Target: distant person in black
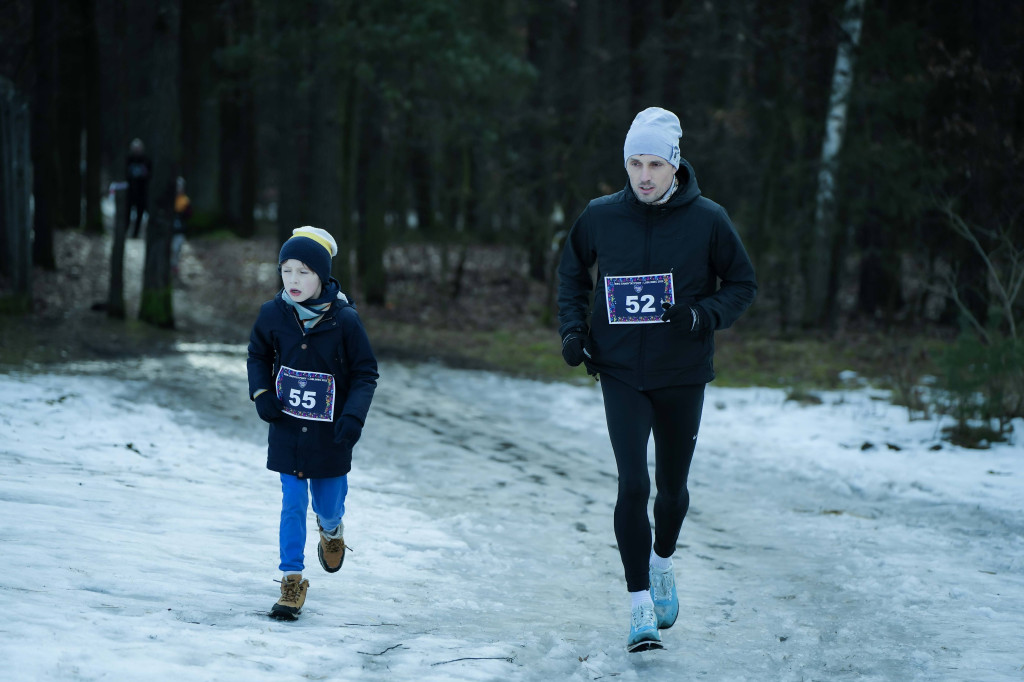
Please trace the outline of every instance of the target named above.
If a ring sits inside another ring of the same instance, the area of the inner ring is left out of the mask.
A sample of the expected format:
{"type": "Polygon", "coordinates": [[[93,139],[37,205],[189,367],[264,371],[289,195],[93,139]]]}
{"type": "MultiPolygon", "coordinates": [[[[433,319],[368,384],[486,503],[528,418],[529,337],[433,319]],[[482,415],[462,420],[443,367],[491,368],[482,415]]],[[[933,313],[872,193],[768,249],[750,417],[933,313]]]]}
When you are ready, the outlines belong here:
{"type": "Polygon", "coordinates": [[[624,162],[629,181],[623,191],[591,201],[570,229],[560,263],[558,303],[563,358],[573,367],[585,362],[589,372],[600,377],[609,435],[618,471],[618,491],[613,524],[631,601],[631,626],[627,646],[629,652],[661,647],[660,629],[672,627],[680,608],[671,560],[689,503],[687,479],[699,429],[706,383],[713,379],[714,331],[729,327],[753,302],[757,288],[753,266],[724,208],[701,195],[692,166],[680,156],[679,141],[682,133],[678,118],[671,112],[654,106],[638,113],[624,140],[624,162]],[[648,443],[653,432],[656,487],[653,542],[647,508],[652,485],[648,471],[648,443]]]}
{"type": "Polygon", "coordinates": [[[152,171],[152,162],[146,154],[144,144],[140,139],[136,138],[131,142],[126,162],[126,176],[128,185],[127,196],[127,207],[130,225],[132,209],[135,210],[134,228],[131,232],[131,237],[135,238],[139,237],[143,213],[147,211],[148,187],[152,171]]]}

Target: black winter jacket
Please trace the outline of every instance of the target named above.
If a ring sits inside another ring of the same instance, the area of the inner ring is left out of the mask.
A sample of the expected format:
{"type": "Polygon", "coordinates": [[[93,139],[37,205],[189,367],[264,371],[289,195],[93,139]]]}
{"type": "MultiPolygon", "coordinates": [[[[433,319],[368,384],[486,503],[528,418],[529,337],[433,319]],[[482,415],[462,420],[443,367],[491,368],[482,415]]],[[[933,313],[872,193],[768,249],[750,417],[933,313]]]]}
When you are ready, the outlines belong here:
{"type": "Polygon", "coordinates": [[[628,184],[623,191],[591,201],[572,226],[560,261],[558,303],[561,335],[574,328],[590,329],[592,360],[586,361],[589,372],[606,373],[640,390],[705,383],[713,380],[714,330],[727,328],[753,303],[757,288],[753,266],[724,208],[701,195],[692,167],[683,159],[676,175],[680,185],[666,204],[657,206],[640,202],[628,184]],[[609,324],[604,277],[650,275],[670,272],[673,276],[675,302],[695,306],[708,322],[710,329],[701,333],[690,332],[691,316],[668,323],[640,324],[609,324]],[[590,268],[597,264],[597,296],[590,268]]]}
{"type": "Polygon", "coordinates": [[[274,299],[263,304],[252,330],[248,350],[247,367],[250,399],[261,389],[275,391],[275,379],[282,364],[293,369],[333,374],[336,388],[334,423],[301,419],[286,414],[269,424],[267,469],[304,478],[329,478],[347,474],[351,470],[352,448],[334,443],[335,425],[344,415],[351,415],[364,424],[375,389],[378,372],[377,363],[364,328],[354,307],[339,298],[312,331],[305,331],[292,307],[285,302],[280,291],[274,299]]]}

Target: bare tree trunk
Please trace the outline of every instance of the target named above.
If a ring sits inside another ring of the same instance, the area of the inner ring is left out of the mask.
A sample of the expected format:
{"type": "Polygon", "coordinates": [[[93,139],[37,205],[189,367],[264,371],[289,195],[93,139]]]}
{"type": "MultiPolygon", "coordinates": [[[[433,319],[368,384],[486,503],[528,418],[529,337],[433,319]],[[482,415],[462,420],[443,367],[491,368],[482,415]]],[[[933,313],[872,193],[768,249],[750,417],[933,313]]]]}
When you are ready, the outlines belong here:
{"type": "MultiPolygon", "coordinates": [[[[310,198],[311,224],[326,230],[337,239],[341,236],[341,179],[343,127],[339,125],[338,115],[343,96],[344,86],[340,70],[332,59],[331,45],[316,29],[318,34],[312,44],[311,76],[315,84],[310,93],[309,127],[311,136],[310,162],[312,174],[310,180],[310,198]]],[[[314,25],[330,20],[327,7],[318,7],[314,25]]],[[[340,258],[331,263],[341,265],[340,258]]]]}
{"type": "MultiPolygon", "coordinates": [[[[255,232],[254,216],[256,172],[254,105],[249,66],[243,61],[230,66],[225,70],[220,107],[220,194],[225,217],[231,229],[241,236],[250,238],[255,232]]],[[[224,5],[224,44],[227,49],[235,48],[253,32],[253,9],[249,1],[239,0],[224,5]]]]}
{"type": "Polygon", "coordinates": [[[99,40],[97,23],[96,0],[82,0],[85,19],[83,42],[84,46],[85,114],[86,146],[86,173],[84,182],[85,206],[85,215],[84,226],[87,233],[102,234],[103,226],[101,205],[102,187],[101,171],[102,155],[102,129],[101,114],[99,40]]]}
{"type": "Polygon", "coordinates": [[[361,117],[364,125],[364,139],[368,141],[363,147],[360,167],[365,171],[359,174],[360,226],[357,254],[358,268],[363,292],[368,303],[380,305],[386,301],[386,274],[383,263],[383,254],[388,240],[386,219],[388,206],[391,153],[384,127],[386,123],[381,116],[371,117],[361,117]]]}
{"type": "Polygon", "coordinates": [[[572,150],[584,150],[579,161],[582,167],[589,167],[599,171],[597,177],[570,174],[565,183],[564,206],[581,207],[595,195],[595,187],[602,193],[610,193],[622,188],[626,179],[620,144],[613,142],[622,140],[635,113],[650,104],[633,101],[633,76],[630,66],[630,53],[641,48],[631,44],[632,18],[628,2],[610,1],[578,3],[581,27],[578,69],[575,75],[580,81],[578,109],[581,113],[579,122],[572,116],[558,123],[576,131],[568,142],[572,150]]]}
{"type": "Polygon", "coordinates": [[[87,74],[84,69],[85,63],[81,58],[84,48],[82,37],[84,24],[82,2],[63,2],[59,3],[57,72],[58,82],[56,97],[56,159],[59,176],[56,183],[57,199],[55,206],[55,227],[60,228],[79,228],[82,221],[82,200],[83,184],[81,171],[82,153],[82,137],[84,126],[84,99],[87,74]]]}
{"type": "Polygon", "coordinates": [[[174,211],[175,183],[180,167],[181,142],[178,75],[179,67],[180,3],[176,0],[160,0],[153,9],[150,29],[153,88],[151,94],[150,120],[152,124],[150,132],[153,171],[150,187],[150,221],[146,231],[146,247],[145,268],[139,316],[142,321],[163,328],[174,328],[170,259],[170,242],[174,211]]]}
{"type": "MultiPolygon", "coordinates": [[[[89,122],[89,144],[96,143],[100,148],[101,165],[108,171],[108,186],[125,183],[125,156],[128,116],[129,70],[135,63],[131,56],[129,7],[115,0],[85,0],[93,3],[92,10],[95,23],[98,72],[95,95],[97,101],[88,104],[100,114],[99,127],[95,134],[89,122]]],[[[114,191],[115,209],[113,224],[106,314],[110,318],[123,319],[127,316],[124,295],[124,251],[129,219],[125,189],[114,191]]]]}
{"type": "MultiPolygon", "coordinates": [[[[551,218],[556,200],[555,178],[550,174],[534,187],[525,188],[519,187],[515,192],[529,195],[519,204],[518,213],[525,227],[529,275],[533,280],[544,282],[551,272],[547,266],[553,232],[551,218]]],[[[559,64],[564,61],[566,48],[560,34],[563,29],[563,23],[548,21],[546,9],[538,8],[530,16],[526,26],[527,40],[527,58],[543,73],[555,73],[559,64]]],[[[556,148],[558,131],[550,113],[558,111],[558,99],[562,83],[554,78],[545,78],[534,89],[532,109],[540,114],[529,119],[534,132],[540,139],[542,148],[556,148]]]]}
{"type": "MultiPolygon", "coordinates": [[[[278,210],[278,239],[282,242],[288,238],[294,228],[310,223],[310,196],[311,136],[309,127],[310,87],[308,83],[296,83],[295,72],[305,73],[310,67],[313,49],[308,38],[301,41],[295,50],[288,53],[273,82],[274,98],[268,104],[268,117],[276,122],[275,156],[279,197],[278,210]]],[[[316,21],[309,15],[314,9],[305,4],[300,11],[280,10],[281,14],[275,17],[278,23],[289,22],[298,26],[292,30],[305,36],[316,21]]],[[[267,31],[275,31],[275,23],[268,23],[267,31]]]]}
{"type": "Polygon", "coordinates": [[[356,278],[351,267],[360,242],[356,217],[358,204],[358,167],[361,150],[360,143],[361,117],[361,86],[353,74],[347,78],[342,133],[342,176],[341,193],[342,203],[340,219],[340,234],[337,239],[339,247],[339,257],[335,259],[334,266],[335,275],[343,287],[352,286],[356,278]]]}
{"type": "Polygon", "coordinates": [[[117,319],[124,319],[126,315],[126,308],[124,296],[124,251],[129,218],[127,203],[126,190],[114,191],[116,209],[114,219],[110,266],[110,276],[107,305],[107,316],[117,319]]]}
{"type": "MultiPolygon", "coordinates": [[[[456,224],[462,226],[462,231],[455,234],[459,244],[458,257],[455,264],[450,291],[450,295],[453,300],[457,298],[462,290],[462,279],[465,272],[465,266],[468,255],[468,237],[465,233],[472,222],[471,218],[473,214],[474,206],[470,203],[474,200],[473,183],[473,169],[474,161],[471,149],[463,145],[461,152],[461,180],[458,186],[458,191],[454,216],[456,224]]],[[[447,270],[452,269],[448,255],[450,241],[446,241],[442,245],[443,262],[445,266],[445,278],[441,279],[442,285],[448,277],[447,270]]]]}
{"type": "Polygon", "coordinates": [[[47,270],[56,270],[53,233],[54,227],[54,205],[58,198],[55,188],[58,171],[55,137],[56,129],[57,43],[58,3],[54,0],[46,0],[34,3],[33,14],[33,40],[36,81],[33,89],[31,139],[33,170],[34,223],[33,263],[47,270]]]}
{"type": "Polygon", "coordinates": [[[126,130],[128,89],[127,85],[130,62],[127,56],[127,8],[117,0],[95,0],[94,15],[97,40],[99,79],[97,86],[97,106],[101,107],[100,116],[101,133],[95,137],[101,144],[101,166],[106,173],[101,180],[101,192],[105,190],[105,183],[125,180],[125,151],[131,138],[126,130]]]}
{"type": "Polygon", "coordinates": [[[207,225],[213,216],[221,216],[222,210],[219,182],[221,139],[217,70],[207,67],[213,62],[220,38],[222,17],[219,13],[219,5],[201,0],[182,0],[182,26],[190,29],[182,32],[181,51],[181,87],[180,96],[182,123],[182,175],[187,183],[187,191],[194,209],[193,225],[201,220],[207,225]]]}
{"type": "Polygon", "coordinates": [[[10,292],[16,300],[11,307],[27,311],[31,303],[31,219],[29,213],[32,177],[30,154],[30,113],[27,99],[15,91],[12,83],[0,76],[0,279],[6,279],[10,284],[10,292]]]}
{"type": "Polygon", "coordinates": [[[630,42],[634,48],[629,54],[634,63],[631,69],[634,86],[634,100],[640,109],[649,106],[666,106],[665,97],[665,89],[668,61],[666,57],[665,20],[665,12],[663,0],[630,0],[629,5],[634,17],[643,17],[643,20],[634,20],[630,22],[630,42]]]}
{"type": "Polygon", "coordinates": [[[824,323],[829,314],[831,292],[834,288],[832,281],[835,265],[833,255],[837,236],[835,187],[839,153],[844,139],[849,99],[853,81],[856,52],[860,39],[865,0],[846,0],[842,22],[842,33],[837,51],[818,178],[809,279],[807,283],[804,322],[806,326],[818,326],[824,323]]]}
{"type": "Polygon", "coordinates": [[[241,237],[251,237],[255,231],[254,216],[255,192],[255,137],[252,94],[247,85],[237,85],[224,95],[220,104],[220,162],[219,188],[225,220],[231,229],[241,237]]]}

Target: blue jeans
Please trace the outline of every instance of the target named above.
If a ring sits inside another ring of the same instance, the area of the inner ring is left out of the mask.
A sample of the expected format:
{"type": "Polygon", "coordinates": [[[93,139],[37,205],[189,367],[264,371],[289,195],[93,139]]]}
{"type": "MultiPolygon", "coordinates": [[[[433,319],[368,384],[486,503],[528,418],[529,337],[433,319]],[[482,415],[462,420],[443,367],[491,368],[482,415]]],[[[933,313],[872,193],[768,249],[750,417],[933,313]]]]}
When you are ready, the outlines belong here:
{"type": "Polygon", "coordinates": [[[279,536],[280,558],[280,570],[284,572],[301,572],[304,567],[304,547],[307,535],[306,526],[309,492],[311,491],[313,509],[325,531],[330,531],[338,527],[344,514],[344,504],[348,489],[347,476],[318,479],[301,479],[288,474],[281,473],[282,501],[279,536]]]}

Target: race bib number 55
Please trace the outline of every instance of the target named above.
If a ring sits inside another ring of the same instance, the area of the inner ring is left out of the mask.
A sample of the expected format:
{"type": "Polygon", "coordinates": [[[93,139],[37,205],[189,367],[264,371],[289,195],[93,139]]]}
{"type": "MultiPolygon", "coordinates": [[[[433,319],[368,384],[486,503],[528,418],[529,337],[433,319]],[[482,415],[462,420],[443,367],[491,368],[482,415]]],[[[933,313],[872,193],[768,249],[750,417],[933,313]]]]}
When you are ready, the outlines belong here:
{"type": "Polygon", "coordinates": [[[332,422],[335,402],[335,381],[333,375],[325,373],[300,371],[282,365],[276,379],[277,394],[283,404],[283,412],[297,418],[316,421],[332,422]]]}
{"type": "Polygon", "coordinates": [[[672,273],[631,276],[605,277],[608,317],[609,324],[633,324],[662,323],[663,303],[674,304],[674,294],[672,273]]]}

